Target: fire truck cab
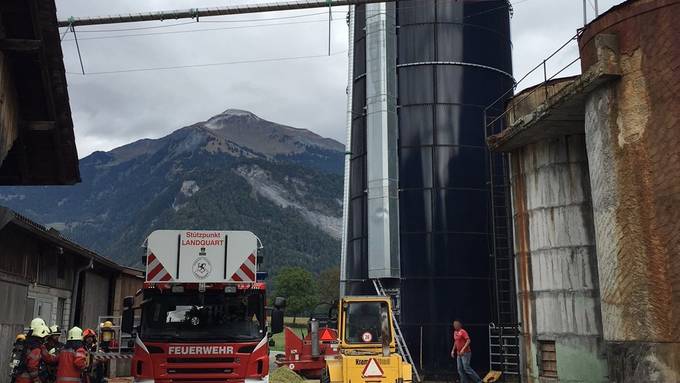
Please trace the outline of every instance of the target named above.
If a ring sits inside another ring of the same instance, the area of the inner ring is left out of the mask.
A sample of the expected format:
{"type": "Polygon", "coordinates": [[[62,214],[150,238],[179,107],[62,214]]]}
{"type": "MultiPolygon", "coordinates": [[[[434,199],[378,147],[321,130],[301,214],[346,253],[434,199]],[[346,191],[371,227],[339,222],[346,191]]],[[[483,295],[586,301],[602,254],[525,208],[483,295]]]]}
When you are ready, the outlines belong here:
{"type": "Polygon", "coordinates": [[[269,338],[271,334],[281,332],[283,328],[283,299],[277,299],[273,308],[266,308],[266,285],[257,279],[259,240],[253,233],[244,231],[161,230],[153,232],[146,240],[146,279],[143,289],[138,292],[137,307],[134,307],[135,297],[125,297],[122,331],[136,334],[131,370],[135,382],[153,383],[229,381],[252,383],[268,381],[269,367],[269,338]],[[138,326],[133,326],[135,310],[140,314],[138,326]],[[271,324],[267,323],[267,310],[271,310],[271,324]]]}

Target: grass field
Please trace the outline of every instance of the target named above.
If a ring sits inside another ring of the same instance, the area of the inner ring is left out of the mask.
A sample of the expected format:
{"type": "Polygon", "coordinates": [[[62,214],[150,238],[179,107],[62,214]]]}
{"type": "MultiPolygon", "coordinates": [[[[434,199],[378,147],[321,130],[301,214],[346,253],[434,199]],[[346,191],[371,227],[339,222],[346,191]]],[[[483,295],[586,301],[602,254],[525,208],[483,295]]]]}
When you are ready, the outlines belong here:
{"type": "MultiPolygon", "coordinates": [[[[293,323],[293,317],[285,317],[284,322],[285,326],[292,328],[299,336],[303,331],[306,335],[307,327],[307,317],[299,317],[296,319],[296,323],[293,323]]],[[[284,343],[284,336],[283,332],[278,334],[273,335],[272,339],[274,340],[276,346],[271,347],[271,351],[283,352],[285,344],[284,343]]]]}

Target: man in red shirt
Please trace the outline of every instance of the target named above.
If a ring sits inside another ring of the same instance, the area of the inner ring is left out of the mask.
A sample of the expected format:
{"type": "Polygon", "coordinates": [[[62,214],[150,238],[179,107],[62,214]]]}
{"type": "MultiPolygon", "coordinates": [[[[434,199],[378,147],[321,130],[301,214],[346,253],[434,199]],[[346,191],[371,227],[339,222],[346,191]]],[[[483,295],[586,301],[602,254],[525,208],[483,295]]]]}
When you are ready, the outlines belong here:
{"type": "Polygon", "coordinates": [[[454,333],[454,345],[451,352],[451,357],[457,359],[457,368],[460,378],[460,383],[468,383],[470,380],[475,383],[480,383],[482,381],[475,371],[470,367],[471,351],[470,345],[471,341],[469,336],[465,329],[462,328],[462,323],[458,320],[453,321],[454,333]]]}

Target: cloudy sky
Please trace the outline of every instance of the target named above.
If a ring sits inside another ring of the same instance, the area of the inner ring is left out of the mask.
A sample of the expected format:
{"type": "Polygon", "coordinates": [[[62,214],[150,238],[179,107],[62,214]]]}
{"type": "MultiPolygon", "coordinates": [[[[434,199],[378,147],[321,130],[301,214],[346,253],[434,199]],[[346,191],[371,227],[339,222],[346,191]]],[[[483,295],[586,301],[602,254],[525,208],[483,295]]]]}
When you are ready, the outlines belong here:
{"type": "MultiPolygon", "coordinates": [[[[307,129],[344,142],[347,71],[347,27],[345,21],[346,7],[333,10],[332,35],[332,56],[327,57],[328,31],[327,10],[313,10],[206,18],[197,23],[189,23],[185,20],[82,27],[76,29],[86,75],[82,76],[73,34],[66,34],[63,47],[79,155],[83,157],[96,150],[108,150],[141,138],[163,136],[185,125],[204,120],[228,108],[247,109],[268,120],[307,129]],[[153,68],[184,67],[162,70],[153,68]]],[[[583,23],[582,0],[514,0],[514,15],[512,19],[513,49],[515,78],[519,78],[569,39],[583,23]]],[[[251,3],[262,0],[116,0],[57,0],[59,18],[103,15],[251,3]]],[[[573,44],[549,63],[549,72],[553,73],[577,56],[573,44]]],[[[622,0],[599,0],[600,13],[622,0]]],[[[578,62],[563,73],[572,75],[578,68],[578,62]]],[[[533,75],[527,79],[525,86],[539,80],[533,75]]],[[[588,16],[593,17],[594,10],[590,7],[588,16]]]]}

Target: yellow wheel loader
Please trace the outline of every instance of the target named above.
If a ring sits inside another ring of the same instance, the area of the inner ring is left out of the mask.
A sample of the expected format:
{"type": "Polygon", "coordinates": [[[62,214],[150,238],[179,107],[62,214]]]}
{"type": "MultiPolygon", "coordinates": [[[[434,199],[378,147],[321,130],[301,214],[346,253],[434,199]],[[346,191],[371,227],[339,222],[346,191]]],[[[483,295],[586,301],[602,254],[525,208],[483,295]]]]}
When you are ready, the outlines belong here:
{"type": "Polygon", "coordinates": [[[380,296],[348,296],[341,299],[339,303],[338,320],[338,354],[327,358],[326,368],[322,376],[321,383],[357,383],[361,382],[378,383],[399,383],[412,381],[412,366],[403,359],[401,355],[397,353],[391,302],[390,297],[380,296]]]}

